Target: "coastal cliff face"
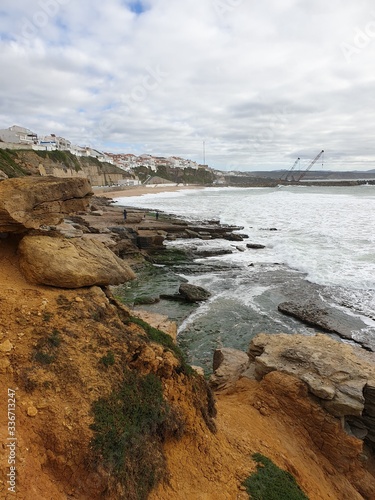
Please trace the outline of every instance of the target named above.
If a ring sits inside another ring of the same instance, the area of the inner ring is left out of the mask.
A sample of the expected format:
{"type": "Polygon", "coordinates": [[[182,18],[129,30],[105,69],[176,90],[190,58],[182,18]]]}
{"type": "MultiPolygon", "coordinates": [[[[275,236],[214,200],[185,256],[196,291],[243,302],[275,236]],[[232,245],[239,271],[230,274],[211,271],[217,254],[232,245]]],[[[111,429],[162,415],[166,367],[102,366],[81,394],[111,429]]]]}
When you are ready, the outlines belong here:
{"type": "Polygon", "coordinates": [[[124,179],[133,177],[116,166],[109,163],[101,162],[95,158],[91,157],[78,157],[67,151],[56,151],[48,152],[44,151],[22,150],[6,150],[0,149],[0,179],[28,176],[53,176],[59,178],[84,178],[89,180],[92,186],[101,186],[117,184],[124,179]]]}
{"type": "MultiPolygon", "coordinates": [[[[116,499],[149,498],[155,500],[197,498],[210,500],[250,498],[241,484],[256,468],[251,455],[261,453],[292,474],[310,499],[375,499],[374,465],[371,451],[367,450],[362,441],[344,430],[340,419],[329,413],[310,390],[307,383],[277,364],[271,353],[284,352],[293,346],[293,336],[261,336],[253,346],[253,370],[244,361],[246,353],[240,356],[241,370],[230,369],[234,380],[215,393],[216,406],[206,381],[187,366],[172,339],[158,331],[164,328],[161,317],[154,321],[159,330],[152,329],[153,317],[142,316],[147,323],[137,318],[115,299],[107,286],[112,282],[110,268],[105,282],[81,283],[74,287],[60,276],[54,285],[30,277],[24,266],[31,266],[33,252],[29,252],[25,265],[21,238],[37,238],[38,248],[44,247],[40,239],[65,241],[64,232],[45,226],[49,212],[58,228],[66,213],[63,204],[53,204],[54,210],[49,210],[46,196],[43,223],[38,226],[32,216],[36,205],[32,203],[14,223],[7,218],[0,233],[0,381],[5,402],[8,388],[16,392],[16,478],[17,498],[22,500],[77,499],[116,499]],[[142,413],[128,391],[132,377],[136,377],[136,386],[147,380],[152,381],[153,398],[160,382],[163,412],[156,416],[155,433],[144,430],[145,440],[133,441],[133,450],[128,448],[118,469],[109,458],[118,452],[122,438],[131,427],[128,423],[115,435],[114,446],[107,455],[110,435],[98,433],[112,422],[121,427],[122,416],[132,404],[142,413]],[[144,487],[148,466],[159,480],[150,493],[144,487]],[[146,470],[138,470],[130,458],[135,448],[146,470]]],[[[2,444],[0,498],[15,498],[8,489],[9,455],[6,445],[9,437],[7,405],[0,404],[0,436],[2,444]]],[[[371,363],[352,356],[359,373],[366,369],[370,380],[371,363]]],[[[303,339],[299,338],[298,352],[310,355],[303,339]]],[[[11,189],[13,181],[3,181],[0,185],[4,193],[11,189]]],[[[75,196],[83,202],[88,194],[84,190],[75,196]]],[[[122,280],[133,278],[131,270],[122,280]]],[[[80,260],[75,267],[79,275],[80,260]]]]}

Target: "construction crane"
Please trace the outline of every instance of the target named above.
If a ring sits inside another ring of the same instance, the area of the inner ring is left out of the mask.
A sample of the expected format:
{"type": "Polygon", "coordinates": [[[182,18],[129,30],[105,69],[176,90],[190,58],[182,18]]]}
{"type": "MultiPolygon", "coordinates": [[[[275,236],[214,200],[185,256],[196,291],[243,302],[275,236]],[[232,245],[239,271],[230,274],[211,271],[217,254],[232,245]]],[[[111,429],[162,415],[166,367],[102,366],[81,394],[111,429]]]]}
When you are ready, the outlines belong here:
{"type": "MultiPolygon", "coordinates": [[[[312,167],[319,159],[324,153],[324,150],[322,150],[314,159],[308,166],[299,176],[297,179],[297,182],[301,181],[301,180],[307,173],[312,167]]],[[[323,158],[322,160],[322,167],[323,165],[323,158]]]]}
{"type": "MultiPolygon", "coordinates": [[[[300,158],[298,157],[293,165],[290,170],[287,171],[285,175],[285,181],[288,181],[288,178],[291,173],[292,172],[294,171],[300,160],[300,158]]],[[[283,180],[284,174],[280,177],[279,181],[280,180],[283,180]]],[[[292,180],[294,180],[293,177],[292,180]]]]}

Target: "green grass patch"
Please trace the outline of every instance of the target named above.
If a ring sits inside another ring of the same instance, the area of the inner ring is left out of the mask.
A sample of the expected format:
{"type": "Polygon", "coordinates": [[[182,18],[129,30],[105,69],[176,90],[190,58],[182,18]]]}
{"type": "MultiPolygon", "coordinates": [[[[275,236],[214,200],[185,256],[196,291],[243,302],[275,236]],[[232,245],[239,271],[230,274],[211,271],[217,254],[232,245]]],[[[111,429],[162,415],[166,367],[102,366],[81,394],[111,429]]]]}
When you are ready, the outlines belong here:
{"type": "Polygon", "coordinates": [[[41,351],[37,350],[39,351],[36,351],[34,357],[35,361],[43,365],[48,365],[54,362],[55,360],[55,355],[49,354],[47,352],[41,351]]]}
{"type": "Polygon", "coordinates": [[[142,327],[145,332],[150,340],[157,343],[162,345],[166,348],[173,352],[176,357],[180,363],[180,371],[185,374],[189,376],[195,376],[196,372],[192,368],[186,361],[184,357],[183,353],[179,347],[175,344],[171,336],[153,327],[146,322],[139,318],[131,316],[129,321],[138,325],[142,327]]]}
{"type": "Polygon", "coordinates": [[[106,356],[102,356],[104,357],[100,358],[100,362],[107,368],[110,366],[113,366],[115,363],[114,353],[112,351],[108,351],[106,356]]]}
{"type": "Polygon", "coordinates": [[[34,354],[33,359],[37,362],[44,365],[48,365],[52,363],[56,360],[58,349],[61,344],[62,340],[61,341],[60,333],[57,329],[53,329],[51,335],[41,338],[37,343],[34,354]]]}
{"type": "Polygon", "coordinates": [[[194,260],[189,252],[181,249],[176,249],[170,248],[172,249],[163,249],[162,251],[153,253],[149,256],[149,260],[155,264],[170,265],[180,264],[185,263],[191,262],[194,260]]]}
{"type": "Polygon", "coordinates": [[[244,481],[244,485],[249,495],[252,500],[308,500],[308,498],[299,487],[295,479],[290,473],[279,468],[269,459],[258,452],[251,457],[257,462],[257,471],[244,481]]]}
{"type": "Polygon", "coordinates": [[[94,423],[90,426],[94,433],[91,445],[98,461],[103,463],[117,483],[121,484],[124,494],[115,498],[121,498],[129,500],[146,500],[149,493],[159,481],[166,477],[166,461],[163,451],[162,444],[171,429],[176,435],[176,429],[181,430],[181,420],[180,427],[176,424],[177,420],[170,407],[163,397],[161,381],[153,373],[143,376],[135,372],[125,371],[123,382],[119,389],[113,392],[106,398],[102,398],[94,403],[92,409],[94,417],[94,423]]]}
{"type": "Polygon", "coordinates": [[[59,347],[61,343],[61,340],[59,331],[57,329],[53,329],[52,334],[47,338],[47,342],[53,347],[59,347]]]}
{"type": "Polygon", "coordinates": [[[28,172],[23,169],[17,162],[16,164],[15,158],[17,158],[17,153],[9,149],[0,149],[0,169],[10,178],[20,177],[28,174],[28,172]]]}

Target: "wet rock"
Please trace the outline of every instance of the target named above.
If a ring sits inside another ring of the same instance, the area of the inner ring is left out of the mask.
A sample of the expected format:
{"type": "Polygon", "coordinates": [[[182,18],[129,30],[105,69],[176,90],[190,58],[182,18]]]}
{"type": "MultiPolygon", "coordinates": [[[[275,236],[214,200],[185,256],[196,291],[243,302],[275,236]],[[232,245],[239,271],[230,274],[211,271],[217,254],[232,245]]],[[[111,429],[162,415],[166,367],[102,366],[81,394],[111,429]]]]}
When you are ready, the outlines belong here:
{"type": "Polygon", "coordinates": [[[242,235],[234,233],[230,233],[225,235],[224,234],[223,238],[229,241],[243,241],[243,239],[244,239],[242,235]]]}
{"type": "Polygon", "coordinates": [[[163,244],[165,237],[157,232],[153,231],[143,231],[143,230],[138,232],[137,242],[137,246],[141,249],[146,249],[163,248],[163,244]]]}
{"type": "Polygon", "coordinates": [[[198,257],[210,257],[215,256],[228,255],[233,253],[233,251],[229,249],[219,248],[199,248],[193,253],[198,257]]]}
{"type": "Polygon", "coordinates": [[[179,292],[182,297],[186,300],[190,302],[205,301],[211,296],[210,292],[199,286],[194,285],[187,283],[182,283],[179,288],[179,292]]]}
{"type": "Polygon", "coordinates": [[[266,248],[266,246],[261,244],[252,243],[248,243],[247,245],[246,243],[246,247],[250,249],[262,249],[266,248]]]}
{"type": "Polygon", "coordinates": [[[315,326],[328,332],[336,333],[343,338],[352,340],[368,350],[375,351],[375,343],[370,339],[354,337],[353,332],[366,328],[366,324],[358,317],[348,315],[336,308],[327,305],[318,297],[313,297],[310,299],[305,299],[301,294],[301,298],[295,297],[290,301],[278,304],[278,310],[283,313],[294,317],[310,325],[315,326]]]}

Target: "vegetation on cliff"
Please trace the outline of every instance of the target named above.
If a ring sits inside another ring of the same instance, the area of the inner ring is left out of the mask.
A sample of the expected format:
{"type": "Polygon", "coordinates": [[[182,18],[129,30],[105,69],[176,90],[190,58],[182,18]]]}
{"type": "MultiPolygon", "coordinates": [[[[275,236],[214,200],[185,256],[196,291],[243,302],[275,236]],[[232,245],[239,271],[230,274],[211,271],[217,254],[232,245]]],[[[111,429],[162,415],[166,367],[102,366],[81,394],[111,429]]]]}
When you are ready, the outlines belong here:
{"type": "Polygon", "coordinates": [[[156,176],[178,184],[191,184],[212,185],[216,177],[213,172],[202,168],[197,170],[190,167],[184,169],[171,167],[164,165],[158,165],[156,172],[149,167],[145,166],[135,167],[133,170],[142,182],[145,182],[149,177],[156,176]]]}
{"type": "Polygon", "coordinates": [[[34,151],[38,156],[44,159],[49,159],[53,162],[62,164],[69,168],[73,169],[77,172],[82,169],[80,164],[76,156],[67,151],[62,151],[56,150],[54,151],[34,151]]]}
{"type": "Polygon", "coordinates": [[[290,473],[281,469],[274,464],[271,460],[259,453],[255,453],[252,458],[257,464],[257,471],[245,480],[244,484],[248,493],[253,500],[308,500],[308,497],[302,492],[295,479],[290,473]]]}
{"type": "Polygon", "coordinates": [[[167,469],[163,443],[168,436],[179,437],[184,431],[184,422],[165,400],[161,382],[158,377],[151,373],[143,376],[136,372],[125,370],[123,381],[119,389],[115,390],[106,398],[101,398],[93,404],[93,411],[95,420],[91,427],[94,431],[92,446],[97,458],[98,464],[103,463],[110,472],[121,484],[128,500],[139,500],[146,499],[149,493],[158,481],[167,477],[167,469]]]}
{"type": "Polygon", "coordinates": [[[0,170],[6,174],[9,178],[13,178],[28,175],[27,170],[21,167],[15,160],[17,157],[17,152],[9,149],[0,149],[0,170]]]}

